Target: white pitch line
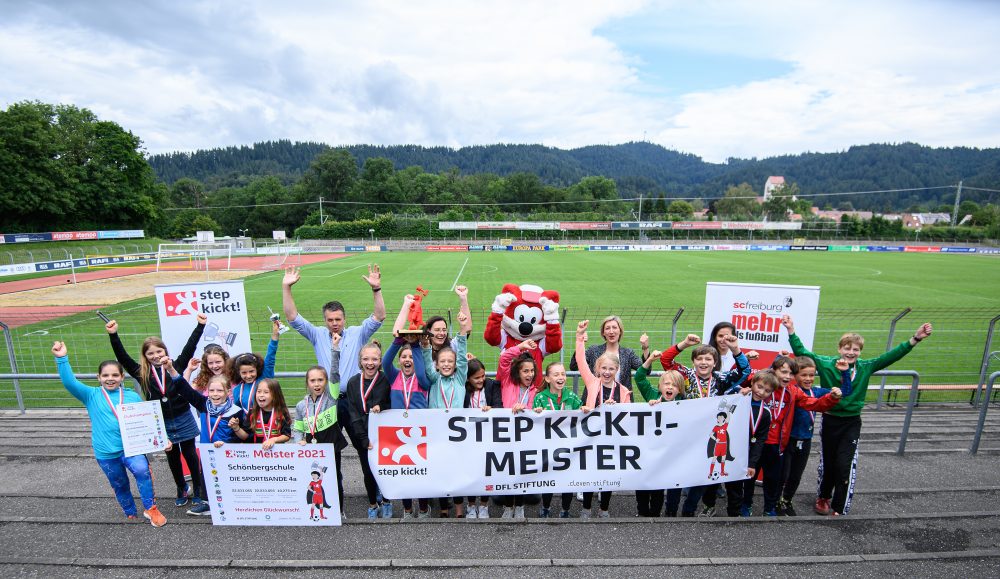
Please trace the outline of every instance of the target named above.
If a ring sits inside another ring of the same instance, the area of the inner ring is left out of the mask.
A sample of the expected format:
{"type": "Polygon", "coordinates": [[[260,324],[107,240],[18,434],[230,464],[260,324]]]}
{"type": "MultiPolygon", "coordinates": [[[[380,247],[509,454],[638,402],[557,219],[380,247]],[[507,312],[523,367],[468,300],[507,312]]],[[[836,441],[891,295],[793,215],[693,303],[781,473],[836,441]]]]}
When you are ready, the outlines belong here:
{"type": "Polygon", "coordinates": [[[450,291],[454,291],[461,276],[470,258],[466,258],[451,287],[450,291]]]}
{"type": "Polygon", "coordinates": [[[335,277],[348,272],[361,268],[368,266],[368,264],[363,264],[352,268],[338,272],[339,273],[332,274],[328,276],[314,276],[317,277],[335,277]]]}

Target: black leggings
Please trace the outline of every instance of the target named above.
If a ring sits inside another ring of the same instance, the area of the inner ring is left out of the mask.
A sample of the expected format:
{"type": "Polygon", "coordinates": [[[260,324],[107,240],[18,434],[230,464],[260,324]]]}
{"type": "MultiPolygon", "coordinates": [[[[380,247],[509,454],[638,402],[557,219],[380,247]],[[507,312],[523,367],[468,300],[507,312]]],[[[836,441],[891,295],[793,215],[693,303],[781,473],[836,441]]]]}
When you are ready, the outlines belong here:
{"type": "Polygon", "coordinates": [[[832,510],[844,515],[849,508],[855,474],[854,467],[862,423],[860,416],[842,417],[825,414],[823,418],[821,438],[822,444],[823,471],[819,491],[819,498],[832,499],[832,510]]]}
{"type": "MultiPolygon", "coordinates": [[[[600,495],[599,501],[600,509],[605,511],[609,510],[612,493],[611,491],[604,491],[599,493],[600,495]]],[[[587,510],[592,509],[593,497],[595,493],[591,492],[585,492],[583,495],[583,508],[587,510]]]]}
{"type": "Polygon", "coordinates": [[[665,491],[661,489],[659,490],[639,490],[635,491],[638,515],[642,517],[659,517],[664,504],[664,499],[665,491]]]}
{"type": "MultiPolygon", "coordinates": [[[[573,497],[573,493],[561,493],[561,511],[568,511],[571,505],[573,497]]],[[[554,495],[550,493],[548,494],[542,494],[541,501],[542,499],[542,506],[547,509],[551,508],[551,503],[554,495]]]]}
{"type": "Polygon", "coordinates": [[[363,474],[365,488],[368,500],[370,505],[377,505],[378,486],[371,469],[368,458],[368,448],[362,449],[356,447],[363,474]]]}
{"type": "Polygon", "coordinates": [[[197,454],[195,440],[191,439],[185,441],[174,443],[171,449],[166,452],[169,467],[177,487],[178,497],[182,496],[186,487],[181,459],[182,454],[191,474],[191,489],[194,497],[206,499],[207,495],[200,467],[200,462],[197,454]]]}
{"type": "Polygon", "coordinates": [[[782,493],[782,497],[786,501],[791,501],[794,496],[801,481],[801,478],[807,465],[811,449],[811,439],[802,439],[790,438],[784,457],[785,481],[782,493]]]}
{"type": "MultiPolygon", "coordinates": [[[[418,503],[418,507],[421,512],[426,512],[429,508],[429,499],[421,498],[422,499],[417,499],[418,503]]],[[[413,503],[413,499],[402,499],[403,506],[404,510],[408,511],[412,511],[413,503]]]]}

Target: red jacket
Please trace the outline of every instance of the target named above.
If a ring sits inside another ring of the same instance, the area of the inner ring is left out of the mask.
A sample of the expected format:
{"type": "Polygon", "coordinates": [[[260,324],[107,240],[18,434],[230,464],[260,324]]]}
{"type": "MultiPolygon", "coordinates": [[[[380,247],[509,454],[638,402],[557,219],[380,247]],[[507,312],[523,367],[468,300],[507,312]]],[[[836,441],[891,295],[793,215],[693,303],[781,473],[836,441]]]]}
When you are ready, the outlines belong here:
{"type": "Polygon", "coordinates": [[[780,387],[773,392],[770,402],[770,407],[772,420],[769,429],[766,444],[780,444],[779,451],[783,453],[790,437],[796,407],[811,411],[824,412],[833,408],[840,401],[829,393],[820,398],[813,398],[808,396],[797,387],[780,387]]]}

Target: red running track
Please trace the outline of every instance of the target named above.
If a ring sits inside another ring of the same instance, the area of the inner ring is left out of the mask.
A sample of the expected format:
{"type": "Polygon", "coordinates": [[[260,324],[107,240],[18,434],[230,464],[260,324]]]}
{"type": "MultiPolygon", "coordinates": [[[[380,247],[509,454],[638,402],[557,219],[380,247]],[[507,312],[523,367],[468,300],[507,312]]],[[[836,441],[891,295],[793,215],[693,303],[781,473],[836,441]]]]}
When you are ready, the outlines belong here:
{"type": "MultiPolygon", "coordinates": [[[[62,274],[0,283],[0,294],[12,293],[66,284],[72,277],[70,271],[66,271],[62,274]]],[[[90,281],[146,273],[155,272],[155,266],[132,266],[134,267],[112,268],[90,271],[78,271],[76,277],[78,282],[90,281]]],[[[231,258],[231,269],[240,270],[259,270],[264,273],[263,265],[268,256],[242,256],[231,258]]],[[[306,254],[301,256],[301,261],[299,265],[307,265],[345,257],[351,254],[306,254]]]]}
{"type": "MultiPolygon", "coordinates": [[[[102,306],[39,306],[37,307],[8,307],[0,308],[0,320],[12,328],[66,316],[71,314],[99,309],[102,306]]],[[[62,274],[0,283],[0,294],[18,292],[66,284],[70,275],[67,271],[66,276],[62,274]]],[[[154,272],[156,266],[135,266],[135,267],[108,269],[92,271],[78,271],[76,275],[77,281],[81,282],[154,272]]],[[[263,266],[268,256],[241,256],[231,258],[231,269],[264,272],[263,266]]],[[[339,254],[310,254],[302,255],[300,265],[308,265],[345,257],[351,254],[341,253],[339,254]]]]}

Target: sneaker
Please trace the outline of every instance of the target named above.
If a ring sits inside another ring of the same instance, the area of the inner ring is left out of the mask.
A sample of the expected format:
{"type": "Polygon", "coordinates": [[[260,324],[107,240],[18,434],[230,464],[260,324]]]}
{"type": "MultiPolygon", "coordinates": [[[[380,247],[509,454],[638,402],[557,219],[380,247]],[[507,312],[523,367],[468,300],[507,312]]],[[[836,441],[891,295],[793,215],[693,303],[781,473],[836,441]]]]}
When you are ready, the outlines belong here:
{"type": "Polygon", "coordinates": [[[786,500],[784,503],[784,516],[798,516],[791,502],[786,500]]]}
{"type": "Polygon", "coordinates": [[[570,512],[567,510],[562,510],[564,511],[560,511],[559,518],[562,519],[566,519],[570,518],[570,512]]]}
{"type": "Polygon", "coordinates": [[[580,514],[581,515],[579,515],[581,519],[589,519],[593,516],[591,510],[587,509],[581,509],[580,514]]]}
{"type": "Polygon", "coordinates": [[[551,514],[550,508],[541,507],[539,513],[539,518],[550,518],[550,512],[551,514]]]}
{"type": "Polygon", "coordinates": [[[130,515],[126,515],[126,519],[129,523],[130,522],[137,520],[137,515],[133,514],[128,514],[130,515]]]}
{"type": "Polygon", "coordinates": [[[763,516],[768,517],[777,517],[778,515],[777,510],[775,509],[768,509],[763,512],[763,516]]]}
{"type": "Polygon", "coordinates": [[[476,518],[483,519],[489,519],[490,517],[489,512],[488,505],[484,504],[478,505],[478,517],[476,518]]]}
{"type": "Polygon", "coordinates": [[[824,498],[817,498],[814,507],[815,512],[820,515],[830,515],[832,511],[830,503],[830,499],[824,498]]]}
{"type": "Polygon", "coordinates": [[[716,514],[716,510],[715,506],[705,506],[698,516],[701,517],[714,517],[716,514]]]}
{"type": "Polygon", "coordinates": [[[514,516],[514,511],[512,507],[506,506],[503,509],[500,519],[512,519],[514,516]]]}
{"type": "Polygon", "coordinates": [[[381,507],[381,518],[385,519],[389,519],[393,518],[393,506],[391,501],[385,501],[381,507]]]}
{"type": "Polygon", "coordinates": [[[598,518],[605,519],[611,518],[610,517],[610,515],[609,511],[599,509],[598,514],[598,518]]]}
{"type": "Polygon", "coordinates": [[[416,518],[419,519],[429,519],[430,517],[429,509],[425,510],[419,511],[416,518]]]}
{"type": "Polygon", "coordinates": [[[743,517],[751,517],[753,512],[751,506],[741,506],[740,509],[740,516],[743,517]]]}
{"type": "Polygon", "coordinates": [[[523,520],[526,518],[524,508],[523,506],[515,506],[513,516],[514,519],[523,520]]]}
{"type": "Polygon", "coordinates": [[[177,497],[175,501],[175,506],[179,508],[187,505],[191,496],[191,490],[189,485],[186,485],[183,491],[179,492],[177,497]]]}
{"type": "Polygon", "coordinates": [[[406,511],[408,510],[404,510],[402,516],[402,520],[413,520],[414,516],[412,510],[406,511]]]}
{"type": "Polygon", "coordinates": [[[832,516],[837,517],[842,516],[841,513],[836,512],[832,512],[831,515],[832,516]]]}
{"type": "Polygon", "coordinates": [[[581,502],[583,502],[584,499],[583,494],[582,492],[577,492],[576,495],[576,499],[581,502]]]}
{"type": "Polygon", "coordinates": [[[161,527],[165,525],[167,521],[163,514],[159,511],[158,507],[155,505],[144,511],[143,516],[150,521],[152,526],[157,527],[161,527]]]}
{"type": "Polygon", "coordinates": [[[211,514],[210,505],[205,501],[196,498],[192,500],[192,507],[186,511],[186,514],[196,516],[210,516],[211,514]]]}
{"type": "Polygon", "coordinates": [[[373,507],[369,507],[367,510],[368,520],[377,520],[378,516],[380,510],[378,506],[373,507]]]}

